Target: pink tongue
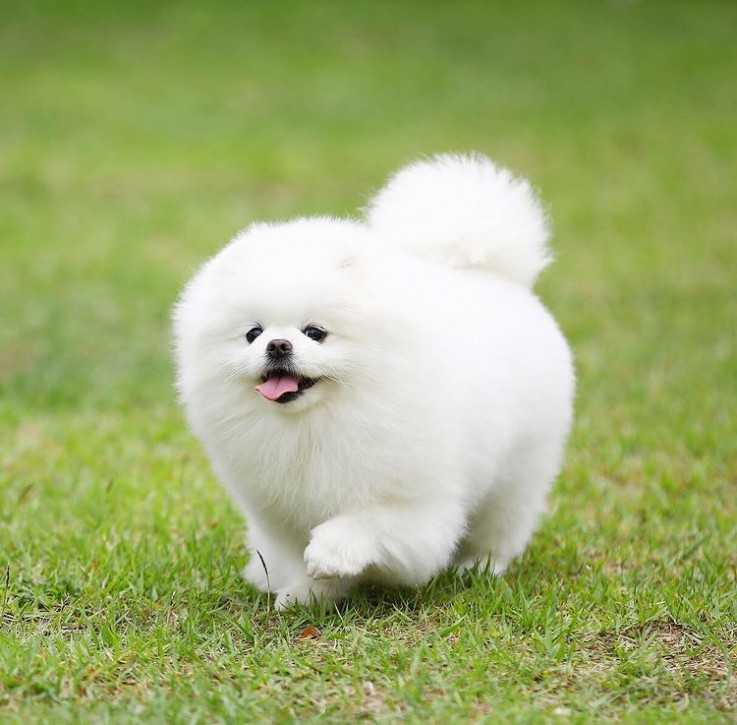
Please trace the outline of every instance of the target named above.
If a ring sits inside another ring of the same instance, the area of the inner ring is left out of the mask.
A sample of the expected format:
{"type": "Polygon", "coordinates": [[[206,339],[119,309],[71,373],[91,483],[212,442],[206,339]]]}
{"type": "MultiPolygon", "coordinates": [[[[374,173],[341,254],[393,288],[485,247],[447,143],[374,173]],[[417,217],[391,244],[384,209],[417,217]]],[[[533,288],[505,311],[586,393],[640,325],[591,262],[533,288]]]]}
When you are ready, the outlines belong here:
{"type": "Polygon", "coordinates": [[[283,394],[291,392],[298,392],[299,379],[297,377],[288,375],[279,375],[270,377],[266,382],[254,388],[263,395],[267,399],[271,401],[277,401],[283,394]]]}

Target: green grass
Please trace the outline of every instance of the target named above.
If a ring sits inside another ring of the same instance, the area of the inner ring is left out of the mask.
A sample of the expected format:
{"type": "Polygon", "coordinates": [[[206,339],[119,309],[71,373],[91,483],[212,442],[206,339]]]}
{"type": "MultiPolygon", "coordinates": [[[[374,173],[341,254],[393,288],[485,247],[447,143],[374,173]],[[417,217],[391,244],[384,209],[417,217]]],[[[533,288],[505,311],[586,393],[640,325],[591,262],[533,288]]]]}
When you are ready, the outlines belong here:
{"type": "Polygon", "coordinates": [[[737,4],[726,2],[541,2],[96,3],[5,3],[0,10],[0,386],[0,721],[9,723],[331,721],[355,719],[419,722],[733,722],[737,714],[737,184],[737,4]],[[558,259],[539,288],[575,347],[580,381],[576,427],[548,517],[526,555],[501,579],[440,577],[423,591],[362,591],[338,611],[277,613],[238,577],[245,560],[241,522],[184,424],[172,391],[167,312],[181,285],[200,262],[251,219],[354,210],[393,168],[423,153],[476,148],[533,179],[552,210],[558,259]],[[321,631],[318,639],[301,636],[310,624],[321,631]]]}

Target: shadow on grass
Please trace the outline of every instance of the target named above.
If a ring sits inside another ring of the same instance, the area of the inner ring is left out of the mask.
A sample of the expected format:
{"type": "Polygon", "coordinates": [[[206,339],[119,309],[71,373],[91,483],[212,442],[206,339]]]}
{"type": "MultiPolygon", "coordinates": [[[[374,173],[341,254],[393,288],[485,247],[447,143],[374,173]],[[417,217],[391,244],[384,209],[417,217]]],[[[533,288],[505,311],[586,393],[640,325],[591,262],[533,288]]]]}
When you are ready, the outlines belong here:
{"type": "Polygon", "coordinates": [[[495,576],[482,567],[470,570],[460,575],[453,569],[444,570],[423,587],[387,587],[371,584],[358,585],[348,598],[338,603],[315,602],[310,606],[297,605],[285,611],[274,611],[272,598],[258,592],[244,581],[228,598],[233,602],[238,600],[265,624],[270,621],[285,633],[313,626],[335,631],[385,622],[415,623],[429,619],[442,619],[449,616],[459,619],[467,615],[482,616],[495,615],[522,622],[533,603],[557,597],[562,585],[582,570],[580,563],[573,560],[558,561],[552,555],[543,559],[534,555],[524,557],[502,576],[495,576]]]}

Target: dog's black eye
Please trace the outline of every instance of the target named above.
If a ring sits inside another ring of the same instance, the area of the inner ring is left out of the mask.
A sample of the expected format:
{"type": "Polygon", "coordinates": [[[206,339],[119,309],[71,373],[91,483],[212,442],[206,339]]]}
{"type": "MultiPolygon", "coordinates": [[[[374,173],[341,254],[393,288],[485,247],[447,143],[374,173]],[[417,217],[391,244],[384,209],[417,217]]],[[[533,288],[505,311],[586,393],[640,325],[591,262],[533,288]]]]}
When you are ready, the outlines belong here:
{"type": "Polygon", "coordinates": [[[253,343],[256,338],[260,336],[263,331],[262,327],[256,326],[248,331],[245,336],[246,339],[249,344],[253,343]]]}
{"type": "Polygon", "coordinates": [[[309,326],[303,330],[303,333],[309,338],[317,342],[321,342],[325,339],[327,335],[326,331],[320,328],[313,326],[309,326]]]}

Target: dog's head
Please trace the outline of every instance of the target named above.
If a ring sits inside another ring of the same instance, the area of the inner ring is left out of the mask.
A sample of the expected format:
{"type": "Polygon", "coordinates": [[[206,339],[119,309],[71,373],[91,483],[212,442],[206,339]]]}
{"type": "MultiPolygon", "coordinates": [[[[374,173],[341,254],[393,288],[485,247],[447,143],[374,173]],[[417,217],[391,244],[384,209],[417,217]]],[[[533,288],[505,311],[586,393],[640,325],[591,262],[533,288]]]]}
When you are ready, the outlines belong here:
{"type": "Polygon", "coordinates": [[[364,288],[367,271],[364,256],[368,234],[359,224],[329,219],[310,219],[275,225],[258,224],[241,233],[220,253],[210,260],[186,287],[175,310],[175,331],[179,368],[179,385],[184,395],[190,382],[208,380],[231,389],[233,384],[248,392],[247,405],[295,411],[303,410],[354,384],[357,371],[366,363],[366,353],[371,344],[366,311],[372,303],[364,288]]]}

